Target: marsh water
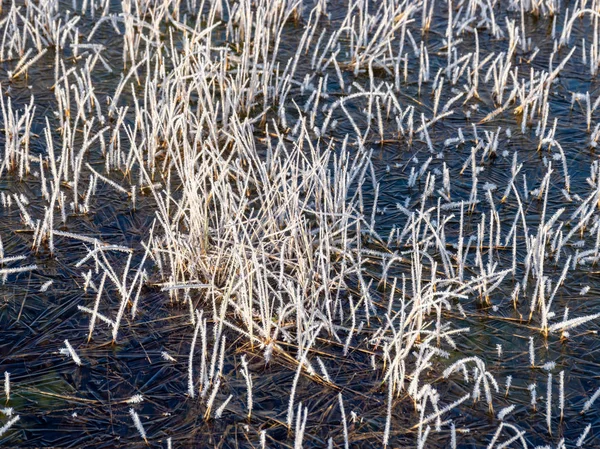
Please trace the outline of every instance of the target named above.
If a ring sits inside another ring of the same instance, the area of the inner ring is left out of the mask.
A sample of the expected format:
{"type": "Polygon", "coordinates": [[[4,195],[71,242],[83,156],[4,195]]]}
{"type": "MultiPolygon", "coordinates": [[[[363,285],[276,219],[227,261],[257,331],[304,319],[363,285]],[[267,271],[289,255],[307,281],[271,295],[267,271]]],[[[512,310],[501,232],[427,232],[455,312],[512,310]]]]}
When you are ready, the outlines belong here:
{"type": "MultiPolygon", "coordinates": [[[[296,367],[283,357],[275,357],[266,365],[262,352],[243,340],[232,330],[225,331],[234,352],[225,356],[220,402],[234,395],[221,419],[204,419],[205,406],[187,395],[187,364],[194,327],[190,324],[188,305],[174,300],[157,285],[157,268],[151,268],[150,281],[142,288],[137,319],[124,318],[117,343],[97,335],[88,342],[89,315],[78,310],[78,305],[93,307],[94,291],[84,288],[83,269],[76,264],[89,253],[83,242],[56,235],[54,255],[45,247],[32,251],[33,232],[23,224],[22,210],[13,203],[0,209],[0,236],[5,257],[23,255],[22,265],[37,264],[37,270],[7,276],[0,288],[0,372],[10,372],[11,393],[5,404],[20,415],[20,421],[0,438],[3,447],[145,447],[130,419],[128,399],[140,393],[145,400],[135,406],[152,447],[186,447],[259,447],[259,431],[266,430],[266,447],[294,447],[294,437],[285,426],[285,411],[296,367]],[[254,411],[250,419],[245,416],[246,386],[236,355],[246,352],[253,377],[254,411]],[[67,338],[84,361],[80,367],[59,351],[67,338]],[[165,350],[175,361],[164,360],[165,350]],[[41,287],[51,280],[46,292],[41,287]]],[[[434,359],[424,376],[435,384],[446,405],[470,391],[458,378],[441,379],[444,368],[462,357],[479,356],[499,383],[491,413],[485,400],[467,401],[443,417],[454,422],[458,447],[487,447],[498,426],[496,415],[504,406],[515,405],[509,419],[523,430],[529,447],[548,444],[555,448],[562,439],[572,448],[588,423],[592,426],[584,447],[597,446],[598,407],[594,405],[584,415],[581,408],[599,387],[600,345],[597,320],[572,330],[566,339],[555,333],[545,337],[535,316],[529,321],[529,298],[535,295],[532,281],[515,306],[513,293],[525,269],[520,262],[515,273],[510,274],[486,301],[474,294],[461,301],[462,312],[454,308],[444,314],[456,327],[470,330],[457,336],[449,358],[434,359]],[[564,417],[554,410],[551,435],[546,425],[547,373],[553,374],[554,396],[558,402],[558,372],[564,371],[564,417]],[[530,336],[534,343],[536,368],[530,367],[530,336]],[[530,384],[537,384],[537,407],[532,406],[530,384]],[[508,375],[513,379],[508,394],[505,387],[508,375]]],[[[556,149],[540,148],[534,121],[521,130],[521,118],[509,108],[488,121],[482,122],[497,106],[489,88],[479,88],[479,99],[454,104],[452,113],[427,129],[434,152],[417,132],[411,142],[399,134],[393,120],[384,119],[384,128],[370,134],[363,145],[370,150],[379,190],[365,189],[366,216],[374,214],[375,230],[385,242],[393,229],[403,229],[409,219],[404,211],[417,208],[426,183],[425,175],[410,185],[411,169],[418,172],[431,157],[427,170],[441,177],[445,165],[451,174],[451,201],[468,201],[472,190],[471,164],[464,166],[478,142],[497,138],[495,150],[477,155],[478,183],[490,190],[505,236],[519,213],[514,194],[500,202],[511,177],[514,154],[523,166],[516,183],[521,193],[529,230],[539,228],[544,202],[534,192],[553,163],[545,220],[564,206],[564,217],[571,216],[581,204],[562,195],[564,180],[556,149]],[[457,137],[460,129],[465,139],[449,144],[447,140],[457,137]]],[[[343,346],[317,340],[316,346],[337,389],[316,387],[312,381],[300,378],[295,399],[309,408],[303,447],[326,447],[331,436],[335,447],[344,447],[337,393],[344,393],[350,447],[381,447],[387,397],[382,373],[373,369],[372,348],[357,340],[345,356],[343,346]]],[[[583,63],[579,48],[564,66],[549,92],[550,120],[557,119],[555,137],[565,152],[570,178],[570,195],[588,196],[590,167],[599,157],[591,144],[583,100],[572,101],[573,93],[589,94],[593,102],[600,94],[598,80],[583,63]]],[[[55,228],[96,238],[106,243],[134,248],[133,266],[143,258],[143,247],[155,220],[155,204],[151,196],[139,195],[135,209],[126,195],[99,181],[88,214],[67,213],[67,222],[55,228]]],[[[26,77],[8,79],[16,60],[5,60],[0,66],[1,95],[11,99],[13,109],[25,108],[35,96],[35,117],[31,130],[31,152],[47,154],[43,131],[47,119],[58,129],[53,89],[56,50],[67,64],[79,64],[71,48],[51,49],[29,69],[26,77]]],[[[419,22],[411,25],[414,38],[428,48],[431,80],[418,86],[419,59],[407,43],[407,80],[402,79],[397,94],[403,108],[413,106],[418,124],[422,113],[430,116],[435,106],[430,83],[439,69],[445,70],[447,59],[445,36],[448,20],[448,3],[437,1],[429,30],[421,33],[419,22]]],[[[571,2],[563,2],[555,16],[524,14],[528,47],[518,47],[513,60],[527,80],[531,70],[548,70],[554,47],[552,18],[559,34],[571,2]]],[[[600,313],[600,265],[581,263],[571,270],[555,296],[552,308],[559,318],[567,307],[569,318],[600,313]]],[[[104,23],[94,35],[94,42],[105,45],[103,55],[113,72],[98,68],[91,74],[99,100],[113,95],[123,72],[122,24],[104,23]]],[[[380,70],[343,71],[343,88],[331,65],[316,76],[326,75],[327,105],[363,87],[394,83],[393,74],[380,70]]],[[[394,447],[417,447],[418,412],[407,394],[394,400],[390,445],[394,447]]],[[[2,193],[27,197],[30,216],[43,217],[39,172],[34,169],[21,180],[14,171],[0,177],[2,193]]],[[[297,19],[287,21],[278,57],[283,64],[293,56],[313,5],[307,0],[297,19]]],[[[327,1],[328,18],[321,18],[314,42],[324,29],[325,41],[346,14],[347,2],[327,1]]],[[[464,218],[464,233],[471,236],[491,207],[482,186],[480,202],[464,218]]],[[[584,16],[575,22],[570,42],[557,52],[560,60],[588,34],[594,20],[584,16]]],[[[482,28],[477,39],[483,55],[507,51],[507,38],[496,38],[482,28]]],[[[376,128],[366,116],[367,101],[360,97],[345,104],[359,129],[376,128]]],[[[313,93],[297,86],[289,93],[286,109],[290,122],[313,93]]],[[[490,254],[504,268],[512,265],[513,247],[504,244],[481,251],[485,261],[490,254]]],[[[520,11],[508,10],[509,2],[492,2],[500,28],[509,20],[521,21],[520,11]]],[[[356,128],[341,112],[329,137],[339,143],[356,128]]],[[[296,79],[316,83],[309,53],[301,58],[296,79]]],[[[446,245],[458,245],[460,211],[446,225],[446,245]]],[[[431,433],[424,447],[449,447],[450,429],[431,433]]],[[[377,287],[380,276],[376,259],[371,273],[374,298],[386,305],[386,288],[377,287]]],[[[566,258],[545,265],[545,273],[554,283],[560,278],[566,258]]],[[[465,54],[475,49],[473,34],[465,33],[455,47],[465,54]]],[[[439,101],[442,106],[464,88],[446,83],[439,101]]],[[[88,162],[102,174],[104,160],[99,148],[91,149],[88,162]]],[[[135,126],[133,99],[124,91],[119,104],[131,106],[124,122],[135,126]]],[[[91,31],[96,22],[88,12],[78,23],[82,37],[91,31]]],[[[524,235],[517,236],[517,259],[522,262],[528,254],[524,235]]],[[[467,258],[465,277],[479,273],[474,253],[467,258]]],[[[410,276],[410,266],[399,263],[388,276],[410,276]]],[[[113,172],[107,175],[118,184],[136,175],[113,172]]],[[[81,10],[69,2],[60,2],[60,14],[81,10]]],[[[214,40],[225,46],[227,38],[222,30],[214,31],[214,40]]],[[[392,235],[388,249],[401,255],[405,248],[396,244],[392,235]]],[[[270,137],[258,124],[254,133],[261,142],[270,137]]],[[[202,295],[191,294],[194,307],[204,308],[202,295]]],[[[109,260],[115,267],[126,262],[118,252],[109,260]]],[[[107,286],[108,297],[118,304],[118,291],[107,286]]],[[[191,14],[185,18],[190,26],[203,19],[191,14]]],[[[110,13],[119,14],[122,4],[113,1],[110,13]]],[[[578,243],[564,250],[577,255],[578,243]]],[[[320,111],[315,122],[324,122],[326,113],[320,111]]],[[[594,245],[593,238],[584,235],[585,245],[594,245]]],[[[4,1],[1,18],[11,6],[4,1]]],[[[599,117],[592,113],[592,131],[599,117]]],[[[0,132],[0,147],[7,138],[0,132]]],[[[60,133],[52,137],[60,145],[60,133]]],[[[383,314],[372,319],[384,322],[383,314]]]]}

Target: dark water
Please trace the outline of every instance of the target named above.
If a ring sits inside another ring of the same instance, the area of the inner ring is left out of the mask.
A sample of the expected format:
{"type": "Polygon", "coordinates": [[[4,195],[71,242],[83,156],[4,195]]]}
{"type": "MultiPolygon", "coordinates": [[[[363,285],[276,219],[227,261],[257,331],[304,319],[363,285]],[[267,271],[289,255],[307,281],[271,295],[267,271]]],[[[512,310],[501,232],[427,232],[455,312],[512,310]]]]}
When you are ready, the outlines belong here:
{"type": "MultiPolygon", "coordinates": [[[[261,351],[242,341],[234,332],[225,332],[233,349],[224,362],[224,385],[217,398],[217,404],[234,395],[221,420],[204,420],[205,405],[187,396],[187,363],[193,330],[186,305],[172,300],[156,286],[144,286],[136,320],[124,319],[117,343],[111,343],[110,329],[101,322],[92,341],[87,343],[89,316],[77,310],[77,305],[93,306],[94,294],[83,290],[82,271],[74,266],[87,252],[82,242],[56,237],[54,258],[46,250],[31,252],[32,234],[22,223],[18,206],[2,208],[0,230],[5,255],[27,255],[21,265],[38,264],[38,270],[9,277],[0,288],[0,371],[11,372],[12,394],[6,405],[22,417],[17,425],[0,438],[0,445],[8,447],[145,447],[132,425],[127,399],[141,393],[145,400],[134,407],[142,419],[151,446],[166,447],[169,437],[174,447],[259,447],[259,431],[267,430],[267,447],[292,447],[295,439],[284,424],[295,366],[281,356],[266,365],[261,351]],[[240,371],[238,352],[248,354],[254,385],[254,413],[247,419],[245,382],[240,371]],[[58,352],[68,338],[84,361],[81,368],[58,352]],[[164,361],[161,352],[167,350],[177,361],[164,361]],[[47,280],[54,281],[46,293],[38,291],[47,280]]],[[[522,277],[526,247],[522,231],[518,237],[518,268],[485,303],[474,295],[461,302],[466,317],[454,309],[446,313],[457,328],[470,327],[470,332],[456,337],[457,350],[451,350],[450,360],[437,359],[424,377],[435,384],[445,405],[471,391],[458,376],[439,380],[444,368],[464,355],[481,357],[501,388],[494,396],[495,414],[504,406],[517,405],[506,422],[518,424],[530,446],[550,444],[555,448],[562,437],[572,447],[587,424],[593,424],[585,445],[594,448],[598,413],[596,405],[581,416],[583,405],[599,386],[597,321],[575,328],[567,340],[553,334],[546,338],[540,333],[538,317],[527,320],[534,284],[532,280],[515,309],[510,295],[522,277]],[[546,426],[547,371],[529,366],[529,337],[534,337],[537,365],[553,362],[553,398],[558,398],[558,372],[565,371],[565,413],[561,421],[554,406],[551,436],[546,426]],[[528,385],[537,383],[538,404],[533,411],[528,385]],[[505,396],[504,381],[512,375],[511,392],[505,396]]],[[[384,120],[383,143],[375,123],[364,145],[372,149],[376,177],[380,186],[376,212],[376,230],[385,240],[393,228],[404,228],[407,218],[396,204],[412,209],[418,207],[426,177],[409,187],[409,174],[432,156],[429,171],[442,170],[444,162],[452,175],[452,201],[468,200],[472,184],[470,167],[461,172],[475,142],[471,126],[476,123],[479,140],[501,128],[497,152],[478,161],[480,186],[487,182],[498,185],[492,194],[506,236],[519,210],[513,194],[505,204],[499,202],[509,181],[514,152],[523,168],[516,182],[523,198],[523,173],[530,191],[539,186],[553,155],[546,150],[539,151],[534,125],[522,133],[519,119],[510,108],[485,124],[477,124],[496,108],[484,76],[487,66],[480,74],[480,100],[454,106],[455,113],[428,129],[436,153],[416,134],[412,142],[398,135],[394,120],[384,120]],[[444,147],[444,141],[455,136],[461,127],[466,143],[444,147]]],[[[370,346],[358,340],[346,357],[334,343],[316,342],[337,390],[300,378],[296,400],[309,408],[304,447],[326,447],[331,436],[337,447],[343,447],[338,392],[344,395],[351,447],[381,447],[387,398],[382,369],[372,371],[370,346]]],[[[550,88],[550,121],[559,118],[555,138],[564,147],[571,179],[571,192],[585,198],[591,191],[586,181],[597,155],[590,146],[584,108],[571,104],[571,93],[589,91],[593,102],[598,97],[598,82],[583,65],[579,48],[550,88]]],[[[91,204],[92,213],[84,216],[69,215],[67,223],[59,228],[134,248],[133,266],[139,262],[154,218],[153,199],[141,196],[135,211],[126,197],[100,182],[91,204]]],[[[28,78],[9,82],[6,71],[13,69],[15,61],[3,61],[0,71],[3,95],[10,97],[14,108],[24,107],[33,93],[37,110],[31,132],[42,135],[46,116],[55,127],[53,86],[55,49],[51,49],[29,72],[28,78]]],[[[592,264],[571,270],[553,302],[558,317],[568,308],[570,318],[599,312],[600,270],[592,264]],[[583,297],[579,293],[584,286],[591,287],[583,297]]],[[[458,432],[458,447],[487,447],[499,423],[483,400],[469,400],[443,417],[454,421],[458,432]]],[[[551,17],[524,16],[531,51],[516,50],[515,60],[521,61],[519,76],[529,76],[529,70],[547,70],[552,49],[551,17]],[[524,62],[537,46],[539,51],[532,64],[524,62]]],[[[122,71],[122,40],[107,22],[98,29],[93,41],[107,46],[103,54],[115,72],[109,74],[100,67],[92,74],[98,98],[113,94],[122,71]]],[[[414,106],[416,125],[422,112],[430,118],[433,107],[431,80],[418,91],[419,62],[408,45],[408,79],[397,93],[401,107],[414,106]]],[[[429,49],[431,78],[447,64],[443,40],[447,24],[447,5],[441,1],[434,11],[431,30],[421,37],[419,20],[411,26],[418,46],[422,38],[429,49]]],[[[394,401],[391,435],[392,447],[416,447],[418,414],[408,396],[402,395],[394,401]]],[[[13,173],[0,178],[2,191],[25,195],[31,202],[27,209],[33,217],[44,217],[39,182],[32,174],[21,180],[13,173]]],[[[559,208],[566,207],[563,218],[570,216],[580,204],[567,202],[560,192],[564,185],[560,161],[554,162],[546,220],[559,208]]],[[[308,20],[311,5],[307,1],[301,18],[287,23],[279,57],[284,62],[294,54],[303,26],[308,20]]],[[[353,82],[369,89],[369,74],[344,71],[345,92],[329,66],[328,104],[345,94],[353,82]]],[[[465,235],[475,234],[482,215],[490,210],[482,190],[474,213],[465,215],[465,235]]],[[[507,50],[507,39],[496,39],[482,29],[478,37],[483,56],[507,50]]],[[[345,14],[346,2],[329,2],[330,20],[318,24],[328,37],[345,14]]],[[[542,203],[533,194],[524,203],[530,232],[534,233],[540,221],[542,203]]],[[[366,130],[365,99],[345,103],[359,128],[366,130]]],[[[431,433],[425,447],[449,447],[450,430],[431,433]]],[[[341,140],[355,129],[338,109],[338,125],[332,137],[341,140]]],[[[591,19],[576,21],[572,44],[590,36],[591,19]]],[[[506,18],[521,19],[519,14],[496,2],[496,17],[504,30],[506,18]]],[[[511,267],[512,246],[494,252],[501,269],[511,267]]],[[[458,212],[445,228],[447,241],[454,244],[458,239],[458,212]]],[[[563,269],[562,263],[546,263],[545,274],[556,283],[563,269]]],[[[298,81],[311,74],[309,54],[299,63],[298,81]]],[[[465,34],[458,52],[472,52],[475,43],[471,34],[465,34]]],[[[310,95],[295,87],[290,96],[302,106],[310,95]]],[[[44,138],[32,139],[32,153],[46,153],[44,138]]],[[[82,36],[93,27],[94,20],[85,15],[79,23],[82,36]]],[[[373,74],[374,84],[395,81],[380,69],[373,74]]],[[[100,172],[103,160],[97,148],[90,153],[90,161],[100,172]]],[[[563,4],[558,15],[557,30],[560,34],[566,8],[574,5],[563,4]]],[[[113,298],[112,308],[118,309],[118,293],[109,289],[104,300],[113,298]]],[[[478,275],[473,253],[465,275],[478,275]]],[[[441,105],[454,96],[449,85],[441,97],[441,105]]],[[[287,109],[290,123],[297,115],[291,103],[287,109]]],[[[375,192],[368,192],[364,200],[373,207],[375,192]]],[[[569,53],[569,45],[557,52],[559,61],[569,53]]],[[[67,48],[59,52],[67,61],[73,51],[67,48]]],[[[384,305],[388,291],[375,293],[384,305]]],[[[392,274],[401,276],[406,266],[399,265],[392,274]]],[[[110,12],[119,13],[121,6],[115,1],[110,12]]],[[[60,5],[61,15],[71,6],[70,2],[60,5]]],[[[193,297],[194,306],[203,307],[199,297],[193,297]]],[[[132,102],[125,91],[120,103],[132,102]]],[[[217,30],[214,39],[224,38],[222,30],[217,30]]],[[[257,126],[257,137],[264,137],[264,130],[257,126]]],[[[111,263],[121,264],[117,252],[111,263]]],[[[10,5],[3,3],[3,17],[10,5]]],[[[318,113],[317,124],[326,117],[318,113]]],[[[592,115],[592,130],[598,113],[592,115]]],[[[125,120],[134,124],[131,113],[125,120]]],[[[576,247],[565,251],[575,255],[576,247]]]]}

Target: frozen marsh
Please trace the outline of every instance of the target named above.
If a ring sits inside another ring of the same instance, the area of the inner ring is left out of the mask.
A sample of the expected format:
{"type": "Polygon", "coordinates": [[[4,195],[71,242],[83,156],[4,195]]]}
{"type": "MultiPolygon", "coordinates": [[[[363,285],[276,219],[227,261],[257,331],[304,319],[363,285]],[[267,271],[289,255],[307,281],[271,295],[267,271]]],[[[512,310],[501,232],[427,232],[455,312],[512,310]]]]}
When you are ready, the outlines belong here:
{"type": "Polygon", "coordinates": [[[0,437],[1,447],[444,448],[569,448],[598,446],[600,259],[600,0],[11,0],[0,4],[0,371],[3,376],[0,437]]]}

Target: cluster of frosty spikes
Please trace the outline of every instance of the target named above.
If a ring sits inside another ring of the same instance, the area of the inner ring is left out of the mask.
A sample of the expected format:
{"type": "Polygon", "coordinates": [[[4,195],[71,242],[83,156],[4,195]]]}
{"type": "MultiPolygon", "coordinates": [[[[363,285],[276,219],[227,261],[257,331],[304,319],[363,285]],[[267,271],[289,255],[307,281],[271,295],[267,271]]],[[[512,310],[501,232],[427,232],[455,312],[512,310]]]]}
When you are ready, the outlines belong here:
{"type": "MultiPolygon", "coordinates": [[[[58,256],[64,241],[78,241],[81,253],[73,262],[85,294],[77,309],[89,319],[88,335],[67,339],[59,352],[79,366],[86,364],[86,344],[95,338],[120,342],[127,325],[144,313],[144,286],[158,287],[189,314],[187,353],[161,355],[169,364],[185,359],[182,380],[191,404],[202,409],[202,419],[243,421],[250,444],[261,447],[277,444],[266,421],[255,413],[256,359],[284,360],[292,381],[278,423],[288,429],[289,446],[320,445],[310,437],[322,419],[299,385],[328,394],[340,415],[339,426],[331,426],[324,444],[349,448],[361,438],[358,424],[365,417],[377,434],[372,446],[393,447],[399,438],[410,438],[417,447],[457,447],[463,437],[486,442],[488,449],[534,446],[516,413],[534,411],[544,392],[547,447],[583,446],[590,437],[591,422],[572,435],[562,435],[569,404],[589,415],[600,391],[590,392],[584,404],[569,401],[568,374],[555,360],[537,364],[535,341],[576,343],[600,310],[573,315],[561,297],[570,274],[600,261],[600,163],[590,163],[586,181],[570,175],[571,149],[561,142],[561,128],[582,120],[580,144],[590,154],[598,145],[600,124],[594,121],[600,98],[591,90],[559,92],[561,79],[582,69],[594,78],[600,66],[600,0],[579,0],[568,7],[558,0],[351,0],[342,5],[326,0],[255,0],[73,1],[70,12],[53,0],[9,4],[0,17],[0,61],[9,68],[1,80],[2,148],[0,175],[4,181],[31,183],[30,195],[3,190],[0,198],[4,211],[17,210],[39,261],[58,256]],[[450,364],[473,331],[466,323],[483,309],[491,322],[496,312],[511,309],[526,342],[521,349],[532,369],[501,377],[489,368],[490,356],[473,350],[450,364]],[[70,227],[79,217],[92,217],[100,196],[155,217],[138,248],[75,232],[70,227]],[[373,408],[346,412],[355,403],[351,372],[355,353],[367,358],[371,369],[357,370],[357,382],[370,383],[373,408]],[[452,414],[465,409],[494,416],[493,432],[469,432],[469,422],[452,414]],[[228,356],[239,364],[246,395],[226,394],[223,389],[231,380],[223,369],[228,356]],[[35,86],[23,105],[11,96],[52,66],[51,81],[35,86]],[[519,375],[530,402],[516,400],[495,412],[494,404],[507,403],[519,375]],[[380,180],[401,172],[392,201],[380,180]],[[378,167],[379,154],[390,150],[402,153],[394,164],[378,167]],[[463,394],[444,397],[439,386],[459,382],[463,394]],[[534,16],[549,24],[548,31],[527,31],[534,16]],[[504,164],[502,186],[490,181],[497,163],[504,164]],[[555,106],[563,96],[572,116],[560,117],[555,106]],[[114,58],[114,36],[120,38],[119,58],[114,58]],[[415,404],[409,422],[403,407],[415,404]],[[510,152],[517,139],[522,149],[510,152]]],[[[4,282],[25,273],[44,272],[43,263],[13,266],[30,255],[6,255],[0,239],[0,272],[4,282]]],[[[145,442],[154,438],[136,410],[129,408],[129,419],[145,442]]],[[[19,427],[8,407],[0,438],[19,427]]],[[[5,394],[10,403],[10,374],[5,372],[5,394]]],[[[41,294],[53,288],[50,279],[41,286],[41,294]]],[[[127,406],[139,403],[142,396],[133,396],[127,406]]]]}

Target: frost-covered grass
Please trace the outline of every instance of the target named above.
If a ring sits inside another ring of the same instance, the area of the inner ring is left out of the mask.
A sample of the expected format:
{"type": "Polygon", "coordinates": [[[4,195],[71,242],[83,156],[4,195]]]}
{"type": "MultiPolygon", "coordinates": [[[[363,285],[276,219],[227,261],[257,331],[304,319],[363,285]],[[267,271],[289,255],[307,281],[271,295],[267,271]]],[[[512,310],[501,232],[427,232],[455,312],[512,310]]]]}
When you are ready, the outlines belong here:
{"type": "MultiPolygon", "coordinates": [[[[178,367],[180,389],[168,400],[186,404],[204,423],[224,420],[245,434],[238,446],[333,447],[380,446],[454,447],[472,442],[492,448],[546,444],[560,448],[589,443],[597,386],[570,394],[569,354],[579,354],[599,313],[593,274],[589,285],[574,282],[600,259],[600,166],[594,154],[600,135],[596,114],[600,101],[594,82],[600,62],[600,2],[595,0],[566,5],[556,0],[398,0],[337,2],[332,0],[104,1],[48,1],[4,4],[0,21],[2,145],[0,197],[7,221],[17,215],[29,249],[26,254],[14,254],[0,243],[3,283],[24,283],[34,275],[43,278],[35,293],[51,293],[56,286],[49,267],[61,260],[81,295],[72,319],[86,320],[54,349],[73,370],[96,370],[95,343],[117,347],[154,321],[146,301],[162,301],[183,324],[164,333],[182,341],[142,358],[178,367]],[[151,217],[139,241],[83,232],[80,223],[96,223],[107,200],[137,216],[151,217]],[[266,411],[260,400],[273,394],[261,377],[287,372],[275,410],[266,411]],[[486,416],[491,425],[482,429],[478,417],[486,416]]],[[[156,409],[142,409],[152,396],[136,389],[117,403],[119,419],[131,428],[126,441],[189,447],[176,413],[156,423],[156,409]]],[[[1,425],[0,436],[22,443],[28,423],[18,414],[1,425]]],[[[27,376],[5,372],[5,402],[12,404],[27,376]]],[[[85,385],[78,392],[50,394],[66,400],[87,392],[85,385]]],[[[104,407],[94,397],[89,407],[104,407]]]]}

